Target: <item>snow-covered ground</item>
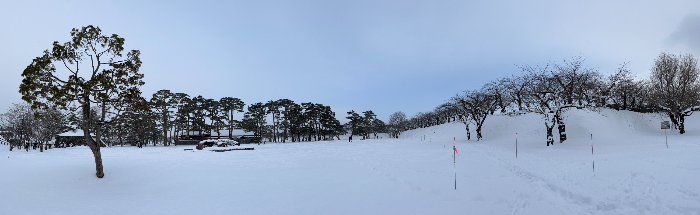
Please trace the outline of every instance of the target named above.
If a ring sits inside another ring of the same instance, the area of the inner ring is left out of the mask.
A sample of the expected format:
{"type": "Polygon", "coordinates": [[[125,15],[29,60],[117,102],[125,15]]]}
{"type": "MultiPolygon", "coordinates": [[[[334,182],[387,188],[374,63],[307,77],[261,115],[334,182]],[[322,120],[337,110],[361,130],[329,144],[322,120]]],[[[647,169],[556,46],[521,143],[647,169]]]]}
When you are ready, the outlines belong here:
{"type": "Polygon", "coordinates": [[[115,147],[102,149],[106,177],[99,179],[94,176],[94,161],[88,147],[53,149],[44,152],[0,149],[0,214],[571,214],[700,214],[700,117],[695,115],[687,119],[687,134],[679,135],[675,129],[668,132],[668,149],[658,115],[606,110],[600,114],[577,110],[569,114],[567,127],[568,141],[547,148],[545,141],[544,124],[538,115],[525,115],[516,117],[492,116],[485,121],[483,141],[467,140],[463,124],[448,124],[405,132],[399,139],[359,140],[356,136],[351,144],[347,140],[236,146],[227,148],[255,147],[252,151],[211,152],[215,147],[199,151],[184,151],[194,146],[161,147],[115,147]],[[595,175],[592,168],[591,134],[595,151],[595,175]],[[456,144],[459,154],[453,164],[452,144],[456,144]],[[515,157],[515,132],[518,132],[518,158],[515,157]]]}

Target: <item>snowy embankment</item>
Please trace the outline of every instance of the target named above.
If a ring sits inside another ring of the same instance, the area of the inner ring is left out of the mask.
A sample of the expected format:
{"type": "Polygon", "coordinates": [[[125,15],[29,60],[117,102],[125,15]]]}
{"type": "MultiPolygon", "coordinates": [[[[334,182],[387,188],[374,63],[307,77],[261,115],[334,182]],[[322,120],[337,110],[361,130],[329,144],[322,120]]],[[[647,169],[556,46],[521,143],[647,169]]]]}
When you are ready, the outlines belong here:
{"type": "Polygon", "coordinates": [[[162,147],[116,147],[102,149],[106,177],[100,180],[94,176],[94,161],[88,147],[52,149],[45,152],[17,150],[0,150],[0,214],[233,214],[483,214],[700,214],[700,158],[700,117],[692,116],[687,121],[687,134],[680,135],[674,130],[668,131],[669,149],[666,148],[664,132],[660,128],[658,115],[605,110],[601,114],[572,110],[567,120],[568,141],[546,147],[543,121],[536,115],[525,115],[516,117],[490,116],[484,126],[484,141],[467,140],[463,124],[448,124],[405,132],[399,139],[348,140],[237,146],[228,148],[255,147],[252,151],[211,152],[215,147],[199,151],[184,151],[194,146],[162,147]],[[455,185],[451,144],[456,144],[460,154],[456,157],[457,191],[455,185]],[[595,176],[592,170],[591,132],[595,149],[595,176]],[[515,132],[518,132],[518,158],[515,158],[515,132]]]}

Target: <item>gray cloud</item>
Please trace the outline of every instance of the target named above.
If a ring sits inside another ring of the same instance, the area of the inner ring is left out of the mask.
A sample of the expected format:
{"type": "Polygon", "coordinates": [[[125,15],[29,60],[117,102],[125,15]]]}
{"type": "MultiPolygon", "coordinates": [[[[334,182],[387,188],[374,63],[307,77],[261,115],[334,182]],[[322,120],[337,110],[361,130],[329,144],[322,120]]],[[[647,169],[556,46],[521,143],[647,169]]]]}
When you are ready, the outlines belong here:
{"type": "Polygon", "coordinates": [[[700,54],[700,14],[695,13],[686,16],[681,22],[674,32],[670,36],[668,40],[674,44],[681,44],[686,46],[692,50],[697,54],[700,54]]]}

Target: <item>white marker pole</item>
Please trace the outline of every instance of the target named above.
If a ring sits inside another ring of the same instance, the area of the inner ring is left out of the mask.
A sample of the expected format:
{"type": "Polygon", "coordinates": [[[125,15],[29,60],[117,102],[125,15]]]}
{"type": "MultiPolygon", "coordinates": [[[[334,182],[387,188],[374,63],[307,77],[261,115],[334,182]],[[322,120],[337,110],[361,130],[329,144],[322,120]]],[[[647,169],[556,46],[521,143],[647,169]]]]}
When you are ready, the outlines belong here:
{"type": "Polygon", "coordinates": [[[595,165],[594,160],[593,150],[592,137],[592,133],[591,136],[591,140],[592,154],[593,168],[593,174],[594,172],[595,165]]]}
{"type": "Polygon", "coordinates": [[[517,132],[516,134],[516,159],[517,157],[517,132]]]}
{"type": "Polygon", "coordinates": [[[456,149],[454,145],[453,146],[453,160],[454,158],[453,162],[454,164],[455,180],[455,191],[456,189],[456,154],[455,156],[456,149]]]}

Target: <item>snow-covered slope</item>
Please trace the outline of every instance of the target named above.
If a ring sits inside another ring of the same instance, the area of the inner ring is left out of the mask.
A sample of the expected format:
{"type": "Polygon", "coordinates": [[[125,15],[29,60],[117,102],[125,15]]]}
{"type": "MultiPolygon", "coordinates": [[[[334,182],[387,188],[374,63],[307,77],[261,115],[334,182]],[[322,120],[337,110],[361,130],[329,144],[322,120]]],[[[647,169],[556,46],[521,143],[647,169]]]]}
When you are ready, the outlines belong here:
{"type": "Polygon", "coordinates": [[[50,149],[45,152],[17,150],[0,150],[0,214],[324,214],[700,214],[700,158],[700,118],[693,116],[687,120],[687,134],[680,135],[674,130],[668,131],[668,149],[658,115],[606,110],[596,113],[578,110],[569,112],[567,130],[569,140],[546,147],[543,121],[536,115],[524,115],[516,117],[490,116],[484,126],[483,141],[467,140],[463,124],[449,124],[407,131],[398,139],[348,140],[239,146],[256,148],[246,151],[212,152],[209,147],[202,151],[184,151],[193,146],[163,147],[116,147],[102,149],[106,177],[101,179],[94,178],[94,161],[88,147],[50,149]],[[595,174],[592,167],[591,133],[595,152],[595,174]],[[515,132],[518,132],[518,158],[515,157],[515,132]],[[459,156],[453,158],[452,143],[459,149],[459,156]]]}
{"type": "MultiPolygon", "coordinates": [[[[668,149],[664,131],[660,127],[660,122],[668,119],[658,114],[644,114],[626,111],[603,110],[599,113],[575,109],[567,114],[567,132],[568,140],[560,144],[555,130],[555,145],[547,147],[544,122],[538,115],[529,114],[516,117],[500,116],[491,116],[485,122],[482,141],[466,141],[465,125],[461,124],[448,124],[404,132],[403,138],[426,136],[428,140],[450,140],[456,137],[458,149],[467,156],[487,158],[476,162],[481,163],[497,164],[496,168],[489,168],[479,164],[468,163],[477,173],[475,181],[484,185],[507,184],[516,181],[525,181],[528,187],[512,188],[510,196],[505,192],[494,197],[511,196],[513,213],[524,212],[528,214],[547,213],[570,213],[675,214],[700,214],[700,186],[697,182],[700,175],[700,118],[694,114],[686,120],[686,134],[678,134],[678,130],[668,130],[668,149]],[[515,157],[517,132],[518,158],[515,157]],[[504,171],[495,177],[492,171],[504,171]],[[591,155],[591,142],[596,153],[591,155]],[[595,173],[592,165],[595,158],[595,173]],[[512,179],[502,179],[497,177],[504,177],[512,179]]],[[[471,124],[472,138],[476,137],[475,126],[471,124]]]]}

